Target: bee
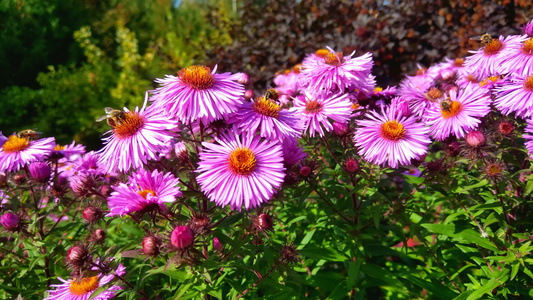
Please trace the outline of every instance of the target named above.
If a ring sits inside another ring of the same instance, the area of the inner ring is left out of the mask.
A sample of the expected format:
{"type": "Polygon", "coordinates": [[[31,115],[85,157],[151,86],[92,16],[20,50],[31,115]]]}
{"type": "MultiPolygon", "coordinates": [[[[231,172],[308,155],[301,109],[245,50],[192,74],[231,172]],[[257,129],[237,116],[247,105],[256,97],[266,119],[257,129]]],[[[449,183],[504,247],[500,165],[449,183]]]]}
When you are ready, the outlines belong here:
{"type": "Polygon", "coordinates": [[[123,111],[111,108],[112,107],[106,107],[105,109],[106,115],[102,116],[97,119],[96,118],[96,122],[100,122],[104,120],[106,120],[108,125],[112,127],[117,126],[115,125],[120,125],[123,120],[125,119],[126,115],[127,114],[123,111]]]}
{"type": "Polygon", "coordinates": [[[452,107],[451,105],[452,103],[453,102],[448,99],[444,99],[446,100],[442,100],[440,104],[441,110],[444,111],[450,112],[452,107]]]}
{"type": "Polygon", "coordinates": [[[31,129],[26,129],[21,131],[20,131],[16,134],[18,138],[33,139],[38,139],[39,135],[43,133],[42,132],[38,132],[31,129]]]}
{"type": "Polygon", "coordinates": [[[280,96],[276,89],[270,88],[272,89],[268,89],[265,94],[265,99],[270,99],[276,101],[278,101],[280,96]]]}
{"type": "Polygon", "coordinates": [[[473,40],[481,42],[482,45],[484,46],[490,43],[493,39],[491,35],[487,33],[484,34],[480,36],[476,36],[469,39],[472,40],[473,40]]]}

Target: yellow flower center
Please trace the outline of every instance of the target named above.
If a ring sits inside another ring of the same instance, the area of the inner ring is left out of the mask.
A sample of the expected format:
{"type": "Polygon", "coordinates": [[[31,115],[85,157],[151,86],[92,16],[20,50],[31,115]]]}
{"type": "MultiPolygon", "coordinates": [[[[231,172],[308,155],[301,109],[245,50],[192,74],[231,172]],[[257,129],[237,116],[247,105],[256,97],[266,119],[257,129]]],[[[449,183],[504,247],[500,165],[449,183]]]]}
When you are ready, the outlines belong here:
{"type": "Polygon", "coordinates": [[[533,55],[533,38],[531,38],[523,42],[522,47],[521,49],[524,54],[529,55],[533,55]]]}
{"type": "Polygon", "coordinates": [[[377,87],[373,89],[374,93],[379,93],[383,91],[383,88],[379,87],[377,87]]]}
{"type": "Polygon", "coordinates": [[[497,80],[500,78],[497,76],[490,76],[483,80],[479,83],[479,86],[482,87],[488,84],[490,80],[491,81],[494,83],[498,81],[497,80]]]}
{"type": "Polygon", "coordinates": [[[59,144],[55,145],[54,150],[57,151],[65,150],[66,147],[61,145],[57,145],[59,144]]]}
{"type": "Polygon", "coordinates": [[[356,110],[360,108],[361,106],[357,103],[352,103],[351,108],[352,110],[356,110]]]}
{"type": "Polygon", "coordinates": [[[154,191],[145,189],[146,190],[142,190],[137,193],[142,196],[145,200],[147,199],[147,195],[150,194],[153,196],[156,196],[156,193],[154,191]]]}
{"type": "Polygon", "coordinates": [[[115,124],[113,127],[113,131],[116,137],[120,139],[126,138],[131,136],[137,133],[143,126],[145,122],[144,117],[140,116],[139,113],[133,112],[126,112],[123,117],[120,121],[120,124],[115,124]]]}
{"type": "Polygon", "coordinates": [[[208,89],[213,85],[215,81],[214,77],[211,73],[211,69],[207,67],[194,65],[189,67],[184,68],[178,72],[178,75],[182,81],[191,87],[198,90],[208,89]]]}
{"type": "Polygon", "coordinates": [[[501,169],[499,165],[494,163],[490,165],[489,165],[487,169],[487,173],[492,176],[499,175],[501,173],[501,169]]]}
{"type": "Polygon", "coordinates": [[[405,138],[406,132],[406,131],[402,124],[397,121],[398,120],[393,120],[385,122],[381,126],[381,135],[385,138],[392,141],[396,141],[405,138]]]}
{"type": "Polygon", "coordinates": [[[493,55],[499,52],[501,49],[503,45],[499,39],[492,39],[490,42],[485,45],[484,50],[485,54],[489,55],[493,55]]]}
{"type": "Polygon", "coordinates": [[[99,279],[98,276],[97,276],[86,278],[82,278],[78,281],[75,277],[70,283],[69,289],[72,294],[78,296],[86,295],[86,294],[95,290],[99,287],[99,279]]]}
{"type": "Polygon", "coordinates": [[[3,148],[3,152],[7,153],[18,152],[22,151],[28,148],[29,146],[30,141],[28,139],[24,138],[20,138],[15,135],[11,135],[5,143],[4,142],[3,148]]]}
{"type": "Polygon", "coordinates": [[[299,65],[294,66],[292,72],[296,74],[299,74],[301,71],[301,64],[297,64],[299,65]]]}
{"type": "Polygon", "coordinates": [[[427,73],[427,69],[425,68],[421,68],[417,70],[416,75],[418,76],[425,75],[423,74],[427,73]]]}
{"type": "Polygon", "coordinates": [[[462,110],[462,105],[460,102],[456,101],[450,101],[452,102],[448,102],[448,104],[444,105],[445,104],[441,103],[441,113],[444,119],[446,119],[457,116],[462,110]]]}
{"type": "Polygon", "coordinates": [[[255,167],[256,167],[257,163],[254,153],[248,148],[244,147],[245,148],[238,148],[230,153],[228,161],[229,161],[229,166],[232,171],[237,174],[242,175],[247,175],[254,171],[255,167]]]}
{"type": "Polygon", "coordinates": [[[315,52],[316,57],[317,56],[323,58],[324,58],[331,52],[327,49],[320,49],[315,52]]]}
{"type": "Polygon", "coordinates": [[[438,89],[439,88],[431,87],[427,94],[431,99],[435,100],[439,99],[443,97],[443,92],[438,89]]]}
{"type": "Polygon", "coordinates": [[[267,116],[276,118],[279,117],[279,112],[281,111],[281,107],[274,102],[268,99],[263,98],[265,97],[261,97],[257,99],[256,100],[256,101],[252,103],[252,106],[253,110],[260,114],[267,116]]]}
{"type": "Polygon", "coordinates": [[[329,52],[324,58],[324,62],[329,65],[333,65],[336,66],[340,65],[343,61],[343,54],[338,52],[336,53],[337,54],[329,52]]]}
{"type": "Polygon", "coordinates": [[[465,61],[465,59],[463,58],[456,58],[453,63],[454,66],[457,67],[462,67],[465,61]]]}
{"type": "Polygon", "coordinates": [[[523,85],[525,90],[532,91],[533,91],[533,74],[531,75],[525,79],[523,85]]]}
{"type": "Polygon", "coordinates": [[[322,105],[316,100],[310,100],[312,101],[307,101],[306,104],[305,113],[316,113],[321,111],[322,109],[322,105]]]}

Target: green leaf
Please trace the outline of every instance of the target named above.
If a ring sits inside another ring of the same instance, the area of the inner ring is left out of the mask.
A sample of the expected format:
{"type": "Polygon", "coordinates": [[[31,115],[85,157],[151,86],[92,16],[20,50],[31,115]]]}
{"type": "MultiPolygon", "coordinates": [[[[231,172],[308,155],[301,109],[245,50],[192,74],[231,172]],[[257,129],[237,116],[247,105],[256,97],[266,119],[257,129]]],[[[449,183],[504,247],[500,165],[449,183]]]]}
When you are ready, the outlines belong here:
{"type": "Polygon", "coordinates": [[[469,296],[466,300],[472,300],[481,298],[484,294],[488,293],[499,286],[500,285],[496,280],[494,277],[487,282],[471,294],[469,296]]]}
{"type": "Polygon", "coordinates": [[[403,278],[428,291],[433,294],[436,298],[443,299],[447,300],[456,297],[457,293],[456,291],[450,289],[444,285],[439,282],[433,282],[427,281],[417,277],[410,275],[402,275],[402,279],[403,278]]]}
{"type": "Polygon", "coordinates": [[[365,273],[367,275],[376,279],[378,279],[384,281],[393,286],[401,289],[405,289],[405,287],[401,281],[393,274],[387,270],[377,265],[373,264],[365,264],[361,266],[361,271],[365,273]]]}
{"type": "Polygon", "coordinates": [[[491,251],[499,252],[499,249],[486,238],[481,237],[480,233],[471,229],[461,226],[457,225],[453,224],[422,224],[421,226],[425,228],[430,232],[445,235],[469,244],[474,243],[486,249],[493,250],[491,251]]]}
{"type": "Polygon", "coordinates": [[[314,230],[309,231],[304,237],[301,242],[299,248],[298,246],[298,250],[299,250],[309,243],[309,242],[312,238],[316,231],[316,229],[312,229],[314,230]]]}

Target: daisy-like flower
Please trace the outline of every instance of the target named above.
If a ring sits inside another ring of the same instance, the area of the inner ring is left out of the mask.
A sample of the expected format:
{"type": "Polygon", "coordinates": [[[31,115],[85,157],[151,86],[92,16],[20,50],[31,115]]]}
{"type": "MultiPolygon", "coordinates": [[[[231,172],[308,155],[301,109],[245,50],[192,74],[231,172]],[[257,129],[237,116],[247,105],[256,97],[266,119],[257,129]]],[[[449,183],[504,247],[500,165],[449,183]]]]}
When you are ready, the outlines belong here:
{"type": "Polygon", "coordinates": [[[304,121],[304,131],[309,130],[309,134],[313,137],[316,131],[320,136],[324,136],[324,131],[329,132],[334,129],[328,118],[340,123],[346,123],[349,119],[352,112],[352,104],[348,99],[348,94],[327,96],[323,95],[313,95],[306,91],[305,94],[295,98],[294,101],[294,106],[291,110],[296,111],[304,121]]]}
{"type": "Polygon", "coordinates": [[[507,58],[502,62],[502,68],[506,73],[510,73],[511,76],[527,77],[529,75],[533,73],[533,37],[528,38],[520,43],[513,43],[509,45],[508,50],[507,58]]]}
{"type": "MultiPolygon", "coordinates": [[[[63,283],[59,284],[52,284],[51,286],[55,290],[49,290],[49,296],[43,300],[85,300],[89,299],[95,290],[111,282],[115,277],[115,275],[111,274],[106,275],[100,274],[92,277],[76,278],[65,280],[58,277],[58,279],[63,283]]],[[[123,289],[123,287],[116,285],[112,285],[104,291],[92,299],[99,300],[104,300],[114,298],[117,292],[123,289]]],[[[125,274],[125,267],[119,264],[116,271],[115,271],[117,275],[122,276],[125,274]]]]}
{"type": "Polygon", "coordinates": [[[100,162],[107,173],[117,170],[127,172],[132,167],[135,169],[142,167],[149,159],[158,160],[158,152],[164,148],[166,142],[173,137],[173,133],[169,131],[175,127],[175,124],[151,107],[146,108],[147,96],[146,96],[143,106],[140,110],[137,106],[134,112],[125,108],[123,113],[118,123],[114,121],[110,136],[102,139],[105,145],[101,150],[97,152],[100,156],[100,162]]]}
{"type": "Polygon", "coordinates": [[[426,79],[422,81],[421,77],[414,81],[408,78],[404,80],[400,83],[399,95],[408,102],[412,113],[418,116],[424,115],[427,107],[443,98],[444,95],[443,92],[436,87],[434,87],[434,81],[429,77],[422,77],[426,79]]]}
{"type": "Polygon", "coordinates": [[[466,56],[465,65],[477,78],[486,78],[492,76],[504,74],[505,70],[502,66],[502,62],[508,57],[509,49],[510,48],[522,43],[526,37],[522,36],[509,36],[505,37],[501,36],[498,38],[492,39],[480,49],[475,51],[468,51],[474,55],[466,56]]]}
{"type": "Polygon", "coordinates": [[[230,205],[230,209],[240,211],[243,205],[246,210],[256,207],[269,200],[277,189],[281,187],[284,179],[283,153],[280,143],[266,140],[261,140],[259,136],[249,137],[245,135],[241,137],[234,132],[222,133],[220,138],[215,138],[218,143],[202,143],[204,150],[199,154],[200,158],[198,171],[200,174],[197,178],[202,190],[210,200],[221,206],[230,205]]]}
{"type": "Polygon", "coordinates": [[[152,99],[155,105],[161,107],[171,118],[175,118],[186,124],[199,119],[205,124],[209,123],[231,113],[235,112],[242,104],[245,90],[243,85],[237,81],[242,77],[240,73],[235,74],[227,73],[216,74],[217,67],[212,70],[205,66],[194,66],[184,68],[178,72],[178,76],[166,75],[164,79],[156,79],[157,83],[161,84],[161,87],[154,90],[152,99]]]}
{"type": "Polygon", "coordinates": [[[533,114],[533,72],[530,76],[523,78],[512,78],[507,82],[495,88],[496,95],[495,100],[495,107],[504,114],[507,115],[514,112],[517,117],[530,118],[533,114]]]}
{"type": "Polygon", "coordinates": [[[113,216],[118,215],[123,216],[126,214],[141,211],[146,211],[152,208],[158,208],[164,211],[165,209],[164,203],[174,202],[176,197],[181,197],[182,193],[178,187],[179,179],[175,178],[171,173],[165,173],[155,170],[151,173],[143,169],[140,169],[130,176],[128,184],[120,183],[108,199],[108,206],[110,211],[106,216],[113,216]]]}
{"type": "Polygon", "coordinates": [[[55,145],[55,140],[53,137],[34,140],[24,137],[18,137],[15,133],[7,138],[0,149],[0,172],[18,171],[20,168],[29,163],[43,160],[51,154],[55,145]]]}
{"type": "Polygon", "coordinates": [[[358,127],[355,132],[354,139],[356,145],[359,149],[359,154],[366,160],[378,165],[390,166],[392,168],[396,168],[400,165],[410,165],[412,159],[416,159],[427,153],[428,146],[431,142],[428,135],[429,129],[422,124],[417,122],[415,116],[405,117],[398,113],[395,107],[390,106],[382,109],[381,114],[375,111],[370,111],[365,119],[356,121],[358,127]]]}
{"type": "Polygon", "coordinates": [[[56,144],[53,151],[52,155],[58,157],[64,157],[68,159],[70,159],[75,155],[81,155],[85,153],[85,146],[80,144],[76,145],[74,141],[69,145],[62,145],[56,144]]]}
{"type": "Polygon", "coordinates": [[[305,83],[307,89],[316,93],[326,93],[324,94],[344,92],[345,88],[351,87],[360,91],[369,92],[374,88],[368,84],[373,81],[369,77],[373,65],[372,56],[369,52],[359,57],[352,57],[355,52],[346,56],[329,48],[329,53],[322,59],[311,59],[305,60],[302,64],[302,83],[305,83]]]}
{"type": "Polygon", "coordinates": [[[282,140],[287,137],[300,137],[303,130],[303,122],[295,111],[290,111],[287,109],[283,109],[275,102],[264,97],[260,97],[252,102],[245,102],[241,108],[236,113],[232,115],[229,121],[241,132],[247,132],[249,137],[255,135],[258,130],[260,136],[270,140],[282,140]]]}
{"type": "Polygon", "coordinates": [[[484,89],[476,85],[470,84],[464,89],[460,89],[458,94],[454,89],[450,91],[448,99],[442,100],[440,104],[436,103],[427,109],[427,116],[426,123],[431,127],[430,132],[431,136],[440,141],[441,141],[453,134],[458,138],[464,137],[466,133],[476,128],[481,121],[477,118],[483,117],[489,113],[491,100],[489,93],[484,89]]]}

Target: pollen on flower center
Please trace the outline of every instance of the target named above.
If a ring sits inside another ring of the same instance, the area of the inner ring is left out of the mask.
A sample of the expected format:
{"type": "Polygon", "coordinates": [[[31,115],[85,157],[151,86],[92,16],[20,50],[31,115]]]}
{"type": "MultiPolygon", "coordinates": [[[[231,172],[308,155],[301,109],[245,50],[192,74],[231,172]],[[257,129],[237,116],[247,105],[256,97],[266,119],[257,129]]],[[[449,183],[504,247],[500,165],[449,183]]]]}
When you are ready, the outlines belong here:
{"type": "Polygon", "coordinates": [[[331,52],[327,49],[320,49],[316,51],[315,54],[318,57],[320,57],[323,58],[331,52]]]}
{"type": "Polygon", "coordinates": [[[531,75],[525,79],[523,85],[525,90],[532,91],[533,91],[533,74],[531,75]]]}
{"type": "Polygon", "coordinates": [[[151,190],[145,189],[138,192],[138,194],[144,198],[146,201],[148,194],[151,194],[153,196],[157,196],[155,192],[151,190]]]}
{"type": "Polygon", "coordinates": [[[324,58],[324,62],[329,65],[338,66],[343,62],[343,54],[338,52],[336,53],[329,52],[324,58]]]}
{"type": "Polygon", "coordinates": [[[54,148],[55,151],[60,151],[65,150],[66,147],[61,145],[56,144],[54,148]]]}
{"type": "Polygon", "coordinates": [[[454,66],[457,67],[462,67],[465,61],[465,59],[463,58],[456,58],[453,63],[454,66]]]}
{"type": "Polygon", "coordinates": [[[423,74],[427,73],[427,69],[425,68],[420,68],[416,71],[416,75],[418,76],[425,75],[423,74]]]}
{"type": "Polygon", "coordinates": [[[463,108],[461,103],[457,101],[452,101],[447,109],[443,109],[441,104],[441,113],[444,119],[446,119],[457,116],[462,110],[462,108],[463,108]]]}
{"type": "Polygon", "coordinates": [[[243,147],[245,148],[237,148],[236,150],[232,151],[230,155],[228,160],[230,169],[235,173],[241,175],[247,175],[254,171],[255,167],[256,167],[257,163],[254,153],[249,148],[243,147]]]}
{"type": "Polygon", "coordinates": [[[379,87],[377,87],[373,89],[374,94],[375,93],[379,93],[383,91],[383,88],[379,87]]]}
{"type": "Polygon", "coordinates": [[[82,278],[78,281],[75,277],[70,283],[69,289],[71,293],[77,296],[87,295],[86,294],[95,290],[99,287],[99,280],[98,276],[94,276],[92,277],[86,278],[82,278]]]}
{"type": "Polygon", "coordinates": [[[401,139],[405,139],[406,131],[402,124],[400,123],[396,120],[392,120],[386,122],[381,125],[381,135],[385,138],[392,141],[396,141],[401,139]]]}
{"type": "Polygon", "coordinates": [[[307,101],[305,107],[305,113],[316,113],[321,111],[322,109],[322,105],[316,100],[310,100],[312,101],[307,101]]]}
{"type": "Polygon", "coordinates": [[[498,175],[501,173],[501,169],[499,165],[494,163],[492,164],[490,164],[487,168],[487,172],[488,174],[493,176],[498,175]]]}
{"type": "Polygon", "coordinates": [[[15,135],[11,135],[8,139],[4,144],[2,148],[3,148],[3,152],[7,153],[18,152],[22,151],[28,148],[30,143],[28,139],[24,138],[20,138],[15,135]]]}
{"type": "Polygon", "coordinates": [[[199,66],[195,65],[184,68],[178,72],[178,75],[182,81],[191,87],[198,90],[208,89],[213,85],[215,81],[214,77],[211,73],[211,69],[205,66],[199,66]]]}
{"type": "Polygon", "coordinates": [[[492,41],[486,44],[484,48],[484,53],[488,55],[493,55],[499,52],[501,49],[503,45],[499,39],[492,39],[492,41]]]}
{"type": "Polygon", "coordinates": [[[439,88],[431,87],[427,94],[431,99],[435,100],[439,99],[443,97],[443,92],[438,89],[439,88]]]}
{"type": "Polygon", "coordinates": [[[489,77],[488,77],[480,82],[479,85],[480,86],[482,87],[488,84],[490,80],[491,81],[494,83],[498,81],[497,80],[500,78],[497,76],[491,76],[489,77]]]}
{"type": "Polygon", "coordinates": [[[524,54],[529,55],[533,55],[533,38],[531,38],[523,42],[522,47],[521,49],[524,54]]]}
{"type": "Polygon", "coordinates": [[[252,103],[252,108],[258,113],[267,116],[276,118],[279,117],[279,112],[281,111],[281,107],[274,102],[268,99],[263,98],[265,97],[261,97],[256,100],[256,101],[252,103]]]}
{"type": "Polygon", "coordinates": [[[135,112],[127,112],[121,120],[120,124],[114,124],[113,131],[116,137],[120,139],[129,137],[135,134],[143,127],[145,123],[145,119],[139,113],[135,112]]]}

